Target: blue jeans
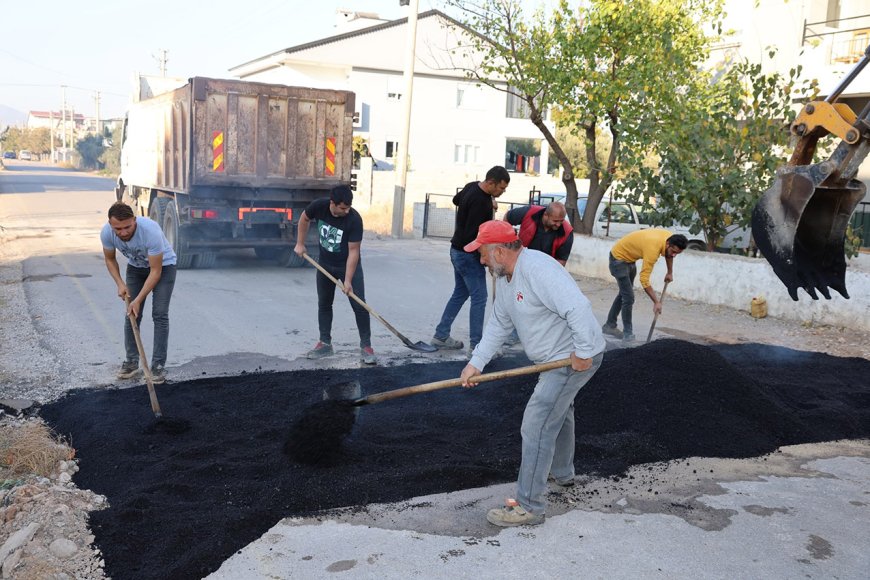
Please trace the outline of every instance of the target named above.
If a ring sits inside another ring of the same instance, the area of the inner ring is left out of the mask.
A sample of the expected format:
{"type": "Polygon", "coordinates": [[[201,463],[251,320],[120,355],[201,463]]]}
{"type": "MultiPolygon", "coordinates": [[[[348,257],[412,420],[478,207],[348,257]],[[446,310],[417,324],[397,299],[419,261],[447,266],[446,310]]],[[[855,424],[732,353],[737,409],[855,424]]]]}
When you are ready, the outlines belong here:
{"type": "Polygon", "coordinates": [[[450,247],[450,256],[454,271],[455,285],[454,290],[444,309],[441,319],[435,330],[435,338],[443,340],[450,336],[451,327],[459,312],[467,299],[471,297],[470,314],[470,342],[473,347],[481,341],[487,298],[486,275],[486,269],[480,262],[480,258],[478,252],[470,253],[450,247]]]}
{"type": "MultiPolygon", "coordinates": [[[[169,306],[176,278],[176,265],[169,265],[162,268],[161,278],[150,294],[152,298],[152,319],[154,326],[153,348],[150,362],[152,367],[165,366],[167,355],[169,327],[169,306]]],[[[139,294],[150,272],[150,268],[137,268],[127,264],[125,280],[130,295],[133,299],[139,294]]],[[[124,336],[125,340],[126,360],[132,362],[139,362],[139,354],[129,318],[125,316],[124,336]]],[[[147,298],[140,306],[137,324],[140,328],[147,298]]]]}
{"type": "Polygon", "coordinates": [[[556,480],[566,480],[574,477],[575,430],[574,425],[574,399],[581,388],[590,380],[603,362],[603,353],[593,357],[592,367],[586,371],[578,372],[566,367],[542,373],[525,409],[521,428],[522,444],[522,458],[517,484],[517,500],[520,506],[536,515],[546,513],[547,476],[551,473],[556,480]]]}
{"type": "Polygon", "coordinates": [[[611,327],[617,327],[617,317],[621,313],[622,317],[624,334],[633,334],[632,313],[633,304],[635,299],[633,286],[637,271],[636,264],[619,261],[610,253],[609,260],[609,270],[611,274],[617,281],[619,292],[614,300],[607,317],[606,324],[611,327]]]}

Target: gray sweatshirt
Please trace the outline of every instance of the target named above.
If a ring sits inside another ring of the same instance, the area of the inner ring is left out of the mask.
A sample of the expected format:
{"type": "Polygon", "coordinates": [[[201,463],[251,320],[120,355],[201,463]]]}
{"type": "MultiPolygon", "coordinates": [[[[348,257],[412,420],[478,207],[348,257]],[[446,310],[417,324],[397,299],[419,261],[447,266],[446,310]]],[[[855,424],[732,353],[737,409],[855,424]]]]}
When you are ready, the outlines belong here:
{"type": "Polygon", "coordinates": [[[520,253],[510,281],[505,277],[498,278],[496,284],[494,309],[486,325],[481,341],[473,351],[470,364],[481,371],[516,327],[527,357],[536,364],[567,358],[574,351],[579,358],[591,358],[605,350],[605,344],[600,325],[594,315],[590,303],[566,269],[548,254],[523,248],[520,253]]]}

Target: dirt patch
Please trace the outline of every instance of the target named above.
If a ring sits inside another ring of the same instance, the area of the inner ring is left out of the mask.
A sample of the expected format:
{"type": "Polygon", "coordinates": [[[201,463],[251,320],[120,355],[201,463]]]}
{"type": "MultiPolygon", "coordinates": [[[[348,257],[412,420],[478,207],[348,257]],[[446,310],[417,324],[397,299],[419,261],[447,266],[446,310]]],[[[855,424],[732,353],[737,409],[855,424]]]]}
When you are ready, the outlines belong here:
{"type": "MultiPolygon", "coordinates": [[[[363,407],[340,453],[324,467],[291,463],[282,450],[293,422],[322,398],[322,388],[358,379],[364,395],[409,385],[408,376],[420,383],[459,376],[463,362],[355,370],[305,371],[208,379],[168,385],[157,390],[165,416],[190,421],[191,429],[181,435],[149,430],[154,420],[145,389],[78,391],[42,409],[42,414],[58,432],[73,437],[82,468],[74,478],[79,487],[108,496],[110,508],[92,514],[92,530],[112,578],[199,578],[217,569],[227,557],[258,537],[282,517],[316,514],[326,509],[397,501],[423,495],[513,481],[520,461],[519,424],[535,378],[521,377],[469,389],[452,389],[363,407]]],[[[741,458],[762,455],[784,445],[870,436],[870,362],[753,344],[707,347],[676,340],[662,340],[634,349],[608,352],[601,369],[576,399],[578,473],[620,475],[631,465],[696,456],[741,458]]],[[[499,370],[529,364],[525,359],[501,359],[486,370],[499,370]]]]}

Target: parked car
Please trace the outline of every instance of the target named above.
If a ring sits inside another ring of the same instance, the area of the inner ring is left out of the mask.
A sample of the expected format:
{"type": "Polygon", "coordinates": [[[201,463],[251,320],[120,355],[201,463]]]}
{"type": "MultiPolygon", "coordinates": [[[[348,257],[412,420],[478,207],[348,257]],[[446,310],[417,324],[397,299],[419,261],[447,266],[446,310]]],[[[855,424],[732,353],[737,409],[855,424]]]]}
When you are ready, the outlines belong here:
{"type": "Polygon", "coordinates": [[[21,150],[18,155],[18,159],[23,160],[29,161],[32,160],[32,155],[30,151],[26,150],[21,150]]]}
{"type": "Polygon", "coordinates": [[[6,159],[15,159],[16,157],[15,153],[12,151],[5,151],[3,154],[3,158],[6,159]]]}

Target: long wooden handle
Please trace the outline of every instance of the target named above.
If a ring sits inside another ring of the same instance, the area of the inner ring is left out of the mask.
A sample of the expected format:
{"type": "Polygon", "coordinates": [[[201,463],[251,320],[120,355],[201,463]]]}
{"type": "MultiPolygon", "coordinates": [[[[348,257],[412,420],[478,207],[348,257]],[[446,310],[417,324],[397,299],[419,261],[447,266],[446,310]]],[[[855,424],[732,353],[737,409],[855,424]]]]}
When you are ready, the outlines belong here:
{"type": "MultiPolygon", "coordinates": [[[[131,313],[128,316],[134,336],[139,354],[145,377],[151,406],[152,410],[157,418],[163,417],[153,384],[153,378],[141,338],[135,314],[131,313]]],[[[125,297],[125,304],[129,307],[130,301],[128,297],[125,297]]]]}
{"type": "MultiPolygon", "coordinates": [[[[654,318],[650,328],[646,342],[650,342],[659,314],[657,311],[654,315],[654,318]]],[[[665,281],[662,293],[661,292],[659,303],[663,302],[667,289],[669,282],[665,281]]]]}
{"type": "MultiPolygon", "coordinates": [[[[384,319],[368,305],[354,293],[351,291],[348,295],[365,309],[385,326],[404,343],[410,347],[414,344],[384,319]]],[[[343,283],[332,275],[306,253],[302,256],[325,276],[334,283],[343,291],[344,287],[343,283]]]]}
{"type": "MultiPolygon", "coordinates": [[[[433,382],[370,395],[354,402],[359,405],[371,404],[411,395],[433,391],[462,385],[462,379],[457,378],[433,382]]],[[[530,374],[538,373],[569,366],[571,365],[571,359],[567,358],[540,364],[479,375],[472,378],[471,382],[477,383],[530,374]]]]}

